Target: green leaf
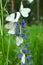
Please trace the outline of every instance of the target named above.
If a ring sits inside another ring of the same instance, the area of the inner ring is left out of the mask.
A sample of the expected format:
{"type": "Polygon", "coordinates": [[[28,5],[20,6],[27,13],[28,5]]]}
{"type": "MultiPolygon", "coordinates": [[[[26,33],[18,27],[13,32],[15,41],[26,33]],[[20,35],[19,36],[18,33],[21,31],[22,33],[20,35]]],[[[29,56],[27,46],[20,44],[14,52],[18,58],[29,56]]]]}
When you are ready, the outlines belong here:
{"type": "Polygon", "coordinates": [[[0,19],[0,33],[1,31],[1,17],[0,19]]]}

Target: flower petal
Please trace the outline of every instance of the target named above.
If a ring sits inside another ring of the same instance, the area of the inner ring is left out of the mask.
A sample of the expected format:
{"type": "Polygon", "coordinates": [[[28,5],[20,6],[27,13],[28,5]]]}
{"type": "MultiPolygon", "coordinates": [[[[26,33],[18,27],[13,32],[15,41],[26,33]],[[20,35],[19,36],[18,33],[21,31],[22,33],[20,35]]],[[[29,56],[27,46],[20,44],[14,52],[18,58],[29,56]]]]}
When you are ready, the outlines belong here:
{"type": "Polygon", "coordinates": [[[20,53],[18,53],[18,57],[21,58],[22,56],[22,54],[20,53]]]}
{"type": "Polygon", "coordinates": [[[28,51],[27,47],[26,49],[25,47],[22,51],[24,52],[22,53],[27,53],[28,51]]]}
{"type": "Polygon", "coordinates": [[[27,55],[27,59],[29,62],[32,57],[31,53],[30,55],[27,55]]]}
{"type": "Polygon", "coordinates": [[[25,47],[28,47],[29,45],[29,43],[27,43],[26,42],[25,47]]]}
{"type": "Polygon", "coordinates": [[[24,18],[21,22],[21,25],[25,27],[26,25],[24,18]]]}
{"type": "Polygon", "coordinates": [[[31,65],[34,63],[31,61],[28,63],[31,65]]]}

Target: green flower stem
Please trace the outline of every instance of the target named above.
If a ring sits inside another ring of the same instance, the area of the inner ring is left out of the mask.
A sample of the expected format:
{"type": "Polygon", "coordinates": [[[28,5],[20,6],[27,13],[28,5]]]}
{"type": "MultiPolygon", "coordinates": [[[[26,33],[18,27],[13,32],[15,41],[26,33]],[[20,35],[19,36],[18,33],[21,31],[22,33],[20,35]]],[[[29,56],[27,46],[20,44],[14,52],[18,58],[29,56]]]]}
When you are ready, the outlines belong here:
{"type": "MultiPolygon", "coordinates": [[[[4,12],[2,4],[2,0],[1,2],[1,24],[2,22],[1,28],[1,32],[2,44],[2,55],[3,53],[2,65],[8,65],[8,61],[9,51],[10,41],[10,37],[9,35],[9,40],[7,53],[7,58],[5,62],[4,50],[4,13],[2,12],[4,12]]],[[[6,7],[7,1],[6,2],[4,8],[6,7]]],[[[7,10],[6,12],[8,13],[7,10]]]]}
{"type": "Polygon", "coordinates": [[[20,34],[22,33],[22,29],[21,31],[22,27],[20,25],[20,34]]]}
{"type": "Polygon", "coordinates": [[[1,17],[0,19],[0,32],[2,36],[2,34],[1,23],[1,17]]]}
{"type": "Polygon", "coordinates": [[[2,18],[1,24],[2,22],[1,28],[1,32],[2,44],[2,51],[3,57],[2,61],[3,65],[4,65],[4,43],[3,45],[4,39],[4,33],[3,35],[4,29],[4,22],[3,18],[4,20],[3,15],[3,11],[2,0],[1,3],[1,20],[2,18]]]}
{"type": "Polygon", "coordinates": [[[6,65],[8,65],[9,60],[9,56],[10,44],[10,34],[9,37],[9,41],[8,45],[7,56],[6,61],[6,65]]]}
{"type": "Polygon", "coordinates": [[[8,2],[8,0],[6,0],[4,7],[4,10],[8,2]]]}

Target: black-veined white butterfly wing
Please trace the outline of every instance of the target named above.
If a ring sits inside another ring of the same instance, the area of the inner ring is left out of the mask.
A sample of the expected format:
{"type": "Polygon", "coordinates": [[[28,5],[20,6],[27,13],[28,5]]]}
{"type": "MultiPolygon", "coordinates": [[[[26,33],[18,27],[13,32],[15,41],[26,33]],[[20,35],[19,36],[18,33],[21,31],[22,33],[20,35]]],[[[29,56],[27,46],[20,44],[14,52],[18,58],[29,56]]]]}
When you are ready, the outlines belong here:
{"type": "Polygon", "coordinates": [[[14,22],[15,14],[16,13],[14,13],[10,14],[9,16],[7,16],[5,20],[7,21],[11,21],[14,22]]]}
{"type": "Polygon", "coordinates": [[[15,30],[12,29],[8,31],[8,34],[15,34],[15,30]]]}
{"type": "Polygon", "coordinates": [[[19,46],[23,43],[23,38],[22,37],[18,37],[17,35],[16,40],[16,45],[19,46]]]}
{"type": "Polygon", "coordinates": [[[15,27],[14,23],[10,22],[6,24],[5,23],[5,28],[8,29],[14,29],[15,27]]]}
{"type": "Polygon", "coordinates": [[[32,9],[26,8],[23,7],[23,3],[21,1],[20,12],[23,17],[28,17],[29,14],[31,10],[32,9]]]}
{"type": "Polygon", "coordinates": [[[28,17],[31,10],[32,9],[27,8],[23,8],[21,11],[22,16],[24,17],[28,17]]]}
{"type": "Polygon", "coordinates": [[[15,30],[16,26],[14,23],[10,22],[11,23],[7,23],[5,26],[6,29],[8,29],[8,34],[15,34],[15,30]]]}

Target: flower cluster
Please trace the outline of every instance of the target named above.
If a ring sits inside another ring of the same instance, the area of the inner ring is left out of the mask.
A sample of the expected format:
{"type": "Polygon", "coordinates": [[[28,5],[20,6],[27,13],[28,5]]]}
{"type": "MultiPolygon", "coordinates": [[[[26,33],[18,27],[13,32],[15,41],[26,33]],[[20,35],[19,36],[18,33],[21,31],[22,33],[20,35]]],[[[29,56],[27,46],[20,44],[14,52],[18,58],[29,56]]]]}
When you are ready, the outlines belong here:
{"type": "MultiPolygon", "coordinates": [[[[17,12],[10,14],[10,15],[6,17],[6,21],[8,21],[10,22],[6,24],[5,27],[7,30],[8,28],[8,34],[13,34],[14,35],[15,33],[16,37],[16,42],[17,46],[20,46],[23,42],[23,38],[21,37],[25,35],[22,33],[21,26],[24,27],[26,26],[26,24],[24,20],[24,18],[21,22],[20,24],[18,21],[22,14],[23,17],[28,17],[29,12],[30,14],[31,9],[29,8],[24,8],[23,6],[23,2],[21,0],[20,10],[17,12]],[[16,19],[15,17],[15,13],[16,13],[16,19]]],[[[24,31],[25,33],[25,30],[24,31]]]]}
{"type": "Polygon", "coordinates": [[[21,62],[20,65],[26,65],[26,62],[29,62],[30,65],[32,64],[31,58],[32,58],[32,55],[30,50],[28,50],[28,47],[30,46],[29,43],[26,44],[24,45],[24,48],[22,48],[22,46],[21,46],[24,40],[23,39],[24,36],[26,39],[28,39],[28,35],[25,34],[26,30],[25,28],[26,28],[26,23],[24,19],[22,19],[20,23],[18,21],[22,14],[23,17],[28,17],[28,14],[30,13],[31,10],[29,8],[25,8],[23,7],[23,3],[21,2],[20,10],[19,10],[20,12],[16,12],[17,15],[16,15],[16,18],[15,18],[15,13],[10,14],[8,17],[6,17],[6,21],[9,21],[9,23],[6,24],[5,26],[5,28],[7,28],[8,29],[8,34],[11,34],[16,36],[16,44],[18,47],[19,50],[20,50],[20,53],[18,53],[18,57],[21,58],[21,62]],[[20,48],[20,49],[19,49],[20,48]],[[26,61],[27,60],[27,61],[26,61]]]}
{"type": "Polygon", "coordinates": [[[23,50],[21,46],[21,48],[20,51],[17,56],[19,56],[17,57],[21,59],[21,61],[20,65],[28,65],[26,64],[31,65],[33,64],[32,58],[32,54],[31,50],[28,50],[29,46],[30,46],[29,43],[26,43],[24,46],[23,50]]]}

